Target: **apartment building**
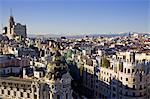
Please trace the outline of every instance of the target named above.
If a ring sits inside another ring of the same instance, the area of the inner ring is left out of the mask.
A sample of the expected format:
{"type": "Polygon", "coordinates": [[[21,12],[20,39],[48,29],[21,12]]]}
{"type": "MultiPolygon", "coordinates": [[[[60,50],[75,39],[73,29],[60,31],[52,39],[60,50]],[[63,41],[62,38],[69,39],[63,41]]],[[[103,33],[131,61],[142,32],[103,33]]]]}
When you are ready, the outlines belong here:
{"type": "Polygon", "coordinates": [[[121,59],[108,59],[110,65],[108,66],[102,66],[100,67],[100,71],[98,77],[101,83],[102,82],[105,84],[101,84],[100,87],[102,87],[101,90],[105,90],[101,92],[100,91],[100,96],[101,94],[108,98],[112,98],[127,99],[127,98],[132,99],[136,98],[137,99],[142,99],[149,98],[149,83],[150,83],[148,79],[149,79],[150,75],[149,73],[150,63],[149,61],[142,61],[137,63],[136,60],[135,56],[132,55],[136,55],[134,53],[130,53],[130,56],[128,60],[128,57],[123,60],[121,59]],[[107,92],[108,94],[106,95],[103,93],[107,92]],[[125,61],[126,60],[128,61],[125,61]]]}

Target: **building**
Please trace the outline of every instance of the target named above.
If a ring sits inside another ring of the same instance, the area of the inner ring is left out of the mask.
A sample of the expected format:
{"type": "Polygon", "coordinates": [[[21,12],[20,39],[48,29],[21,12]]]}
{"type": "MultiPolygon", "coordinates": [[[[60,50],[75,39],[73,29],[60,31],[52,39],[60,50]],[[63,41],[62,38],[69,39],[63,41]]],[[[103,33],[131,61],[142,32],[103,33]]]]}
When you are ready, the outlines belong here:
{"type": "Polygon", "coordinates": [[[8,99],[12,98],[13,99],[47,99],[44,96],[45,91],[44,90],[44,85],[46,86],[45,84],[40,82],[40,81],[33,79],[35,80],[31,79],[26,79],[15,77],[0,77],[0,98],[8,99]]]}
{"type": "MultiPolygon", "coordinates": [[[[37,70],[33,69],[29,66],[27,66],[21,67],[21,63],[20,66],[20,67],[15,68],[15,71],[13,65],[10,70],[7,68],[10,68],[11,62],[9,62],[9,64],[0,64],[4,67],[0,68],[2,75],[0,75],[0,98],[9,99],[11,98],[16,99],[72,99],[72,93],[71,82],[72,78],[68,72],[68,67],[65,60],[64,59],[59,52],[56,52],[53,56],[53,57],[52,61],[48,64],[47,69],[47,71],[40,69],[37,70]],[[4,72],[5,70],[5,74],[4,72]]],[[[1,60],[10,60],[6,57],[2,56],[4,57],[1,57],[1,60]]],[[[14,65],[17,65],[17,63],[14,62],[14,65]]]]}
{"type": "Polygon", "coordinates": [[[4,68],[8,66],[18,66],[22,67],[29,66],[30,61],[29,60],[28,58],[17,58],[13,55],[11,54],[8,54],[4,55],[0,55],[0,68],[4,68]]]}
{"type": "Polygon", "coordinates": [[[13,16],[10,16],[8,20],[7,32],[6,35],[11,39],[13,39],[18,36],[22,38],[26,38],[27,37],[27,33],[25,32],[27,32],[26,27],[26,25],[22,25],[19,23],[15,24],[15,22],[13,16]]]}
{"type": "Polygon", "coordinates": [[[72,95],[71,82],[72,78],[69,73],[68,71],[68,67],[65,60],[61,55],[59,52],[56,52],[54,56],[53,55],[52,63],[51,61],[48,65],[48,71],[46,75],[47,83],[49,83],[50,92],[49,96],[50,94],[50,98],[45,98],[48,99],[72,99],[72,95]]]}
{"type": "MultiPolygon", "coordinates": [[[[99,91],[101,96],[102,95],[105,96],[107,98],[111,98],[128,99],[141,99],[150,98],[149,93],[150,89],[149,84],[150,83],[148,79],[149,79],[150,75],[149,70],[150,66],[150,62],[148,61],[142,61],[136,62],[135,53],[129,52],[131,53],[127,56],[130,56],[123,59],[125,60],[116,58],[114,59],[107,59],[109,63],[108,67],[106,64],[106,60],[104,63],[105,63],[104,65],[102,64],[100,68],[99,77],[98,77],[100,82],[99,83],[101,91],[99,91]],[[106,93],[108,94],[105,94],[106,93]]],[[[104,59],[103,57],[102,62],[103,63],[104,59]]]]}

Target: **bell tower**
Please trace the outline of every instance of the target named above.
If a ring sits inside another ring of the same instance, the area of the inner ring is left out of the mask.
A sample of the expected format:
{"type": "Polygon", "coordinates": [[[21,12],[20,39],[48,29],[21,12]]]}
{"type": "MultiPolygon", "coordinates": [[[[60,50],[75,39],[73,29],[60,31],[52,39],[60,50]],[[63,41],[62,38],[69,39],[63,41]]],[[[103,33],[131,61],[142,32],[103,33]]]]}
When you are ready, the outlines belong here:
{"type": "Polygon", "coordinates": [[[7,30],[8,28],[7,32],[7,36],[11,38],[13,35],[13,28],[15,24],[14,19],[12,13],[12,9],[10,9],[10,15],[8,19],[8,25],[7,30]]]}

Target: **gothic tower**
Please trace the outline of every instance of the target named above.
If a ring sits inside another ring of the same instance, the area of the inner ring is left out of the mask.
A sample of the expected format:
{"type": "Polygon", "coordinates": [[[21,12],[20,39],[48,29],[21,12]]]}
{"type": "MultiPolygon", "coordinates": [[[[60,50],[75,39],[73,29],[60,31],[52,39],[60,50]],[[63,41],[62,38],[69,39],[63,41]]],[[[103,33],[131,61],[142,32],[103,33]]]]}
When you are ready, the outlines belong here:
{"type": "Polygon", "coordinates": [[[9,16],[8,21],[7,34],[8,37],[11,38],[13,37],[13,29],[15,24],[14,19],[12,15],[12,11],[11,10],[11,15],[9,16]]]}

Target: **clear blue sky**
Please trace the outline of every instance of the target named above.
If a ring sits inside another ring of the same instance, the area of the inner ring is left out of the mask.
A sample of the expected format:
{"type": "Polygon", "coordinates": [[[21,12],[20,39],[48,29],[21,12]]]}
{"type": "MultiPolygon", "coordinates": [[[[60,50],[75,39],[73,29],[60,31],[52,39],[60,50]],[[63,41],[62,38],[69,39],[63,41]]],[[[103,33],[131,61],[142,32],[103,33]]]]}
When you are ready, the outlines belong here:
{"type": "Polygon", "coordinates": [[[10,8],[12,8],[14,17],[16,22],[20,22],[23,24],[27,24],[28,33],[37,34],[81,34],[88,33],[108,33],[113,32],[111,33],[126,32],[130,31],[143,32],[150,32],[150,0],[0,0],[0,22],[4,24],[5,25],[7,25],[8,17],[10,14],[10,8]]]}

